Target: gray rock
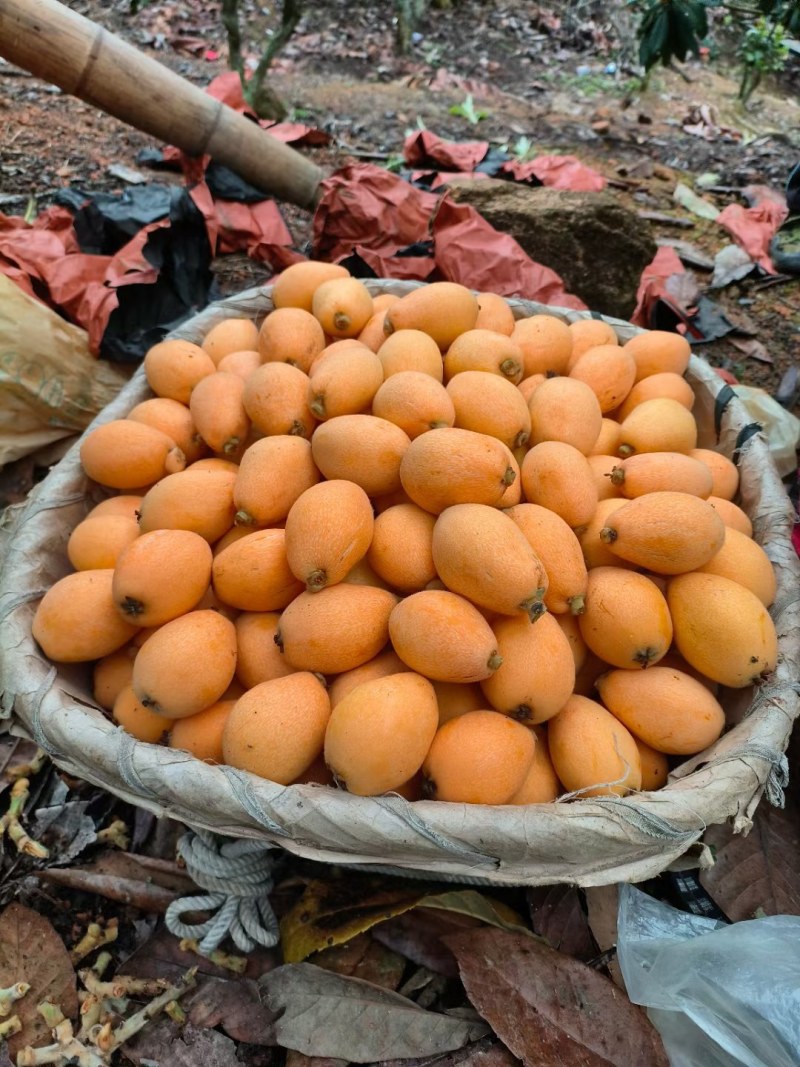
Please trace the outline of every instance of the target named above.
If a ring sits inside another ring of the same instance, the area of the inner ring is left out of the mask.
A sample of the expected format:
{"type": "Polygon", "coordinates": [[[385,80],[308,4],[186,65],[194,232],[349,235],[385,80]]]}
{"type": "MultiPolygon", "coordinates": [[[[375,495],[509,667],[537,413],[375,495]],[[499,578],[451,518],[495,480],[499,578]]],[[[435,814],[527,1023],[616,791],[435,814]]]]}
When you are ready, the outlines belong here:
{"type": "Polygon", "coordinates": [[[657,247],[647,224],[605,192],[575,192],[528,186],[502,180],[454,181],[449,187],[455,200],[472,205],[498,230],[512,235],[532,259],[554,270],[561,275],[568,290],[582,298],[592,311],[627,319],[633,311],[642,270],[655,256],[657,247]]]}

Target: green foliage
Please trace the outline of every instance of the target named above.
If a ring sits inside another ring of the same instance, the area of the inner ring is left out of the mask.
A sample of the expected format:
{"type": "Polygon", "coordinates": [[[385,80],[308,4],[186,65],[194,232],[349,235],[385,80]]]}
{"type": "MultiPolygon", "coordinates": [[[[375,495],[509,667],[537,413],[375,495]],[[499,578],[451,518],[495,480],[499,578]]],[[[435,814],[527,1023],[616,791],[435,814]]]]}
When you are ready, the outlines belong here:
{"type": "Polygon", "coordinates": [[[699,54],[701,42],[708,32],[706,9],[710,4],[705,0],[653,0],[645,11],[639,29],[640,44],[639,60],[647,72],[659,62],[667,66],[674,58],[684,61],[689,54],[699,54]]]}
{"type": "Polygon", "coordinates": [[[739,49],[739,56],[747,66],[753,67],[764,73],[775,73],[784,69],[790,51],[785,42],[786,32],[780,24],[771,22],[762,17],[746,31],[744,39],[739,49]]]}
{"type": "Polygon", "coordinates": [[[474,103],[472,95],[468,94],[465,99],[461,104],[451,106],[449,109],[450,114],[462,117],[475,126],[481,121],[489,117],[489,112],[482,109],[476,109],[474,103]]]}
{"type": "Polygon", "coordinates": [[[765,74],[777,72],[785,68],[789,52],[786,42],[787,36],[800,35],[800,0],[645,0],[628,0],[629,6],[643,11],[638,29],[640,61],[647,74],[658,62],[668,67],[675,59],[683,61],[690,54],[697,55],[708,32],[707,8],[726,9],[725,24],[735,24],[744,34],[738,52],[743,65],[739,97],[745,103],[765,74]]]}
{"type": "Polygon", "coordinates": [[[747,29],[738,52],[743,64],[743,70],[739,90],[739,98],[745,104],[759,84],[764,74],[776,73],[784,69],[789,55],[789,50],[785,42],[786,32],[781,24],[762,17],[747,29]]]}

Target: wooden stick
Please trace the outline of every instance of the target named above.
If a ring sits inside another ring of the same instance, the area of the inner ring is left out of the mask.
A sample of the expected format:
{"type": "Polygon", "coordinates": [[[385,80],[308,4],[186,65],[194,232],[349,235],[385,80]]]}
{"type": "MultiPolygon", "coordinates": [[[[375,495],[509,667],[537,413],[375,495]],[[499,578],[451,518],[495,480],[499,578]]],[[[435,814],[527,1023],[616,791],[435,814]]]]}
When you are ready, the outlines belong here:
{"type": "Polygon", "coordinates": [[[191,156],[209,155],[255,186],[275,196],[312,210],[316,203],[323,172],[316,165],[245,118],[113,34],[54,0],[0,0],[0,56],[18,66],[166,143],[175,145],[191,156]]]}

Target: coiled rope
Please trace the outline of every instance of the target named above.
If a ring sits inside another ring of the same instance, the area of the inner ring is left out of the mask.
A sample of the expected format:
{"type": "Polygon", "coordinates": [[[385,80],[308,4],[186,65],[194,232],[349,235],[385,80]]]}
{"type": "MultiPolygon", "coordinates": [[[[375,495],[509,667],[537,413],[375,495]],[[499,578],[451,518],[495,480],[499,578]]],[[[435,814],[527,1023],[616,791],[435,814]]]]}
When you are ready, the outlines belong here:
{"type": "Polygon", "coordinates": [[[180,898],[169,905],[165,915],[166,926],[175,937],[198,939],[200,953],[207,956],[229,935],[240,952],[250,952],[258,945],[274,947],[280,939],[278,923],[269,900],[274,883],[273,878],[275,860],[272,846],[248,839],[226,839],[204,830],[186,832],[179,841],[178,850],[184,860],[188,876],[207,893],[180,898]],[[205,923],[186,924],[181,917],[189,911],[215,912],[205,923]]]}

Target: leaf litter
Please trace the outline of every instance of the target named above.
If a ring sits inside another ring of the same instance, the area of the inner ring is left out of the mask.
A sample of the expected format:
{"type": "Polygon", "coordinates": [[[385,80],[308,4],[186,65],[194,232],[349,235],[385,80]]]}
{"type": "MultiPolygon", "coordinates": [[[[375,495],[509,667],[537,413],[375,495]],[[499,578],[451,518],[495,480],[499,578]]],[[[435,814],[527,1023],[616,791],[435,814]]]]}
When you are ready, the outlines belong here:
{"type": "Polygon", "coordinates": [[[274,1012],[282,1012],[275,1025],[278,1044],[310,1055],[340,1058],[359,1063],[369,1063],[378,1060],[428,1055],[454,1050],[486,1034],[489,1028],[485,1023],[465,1020],[425,1010],[407,998],[359,979],[333,974],[309,963],[286,964],[265,975],[259,983],[266,1005],[274,1012]]]}
{"type": "Polygon", "coordinates": [[[610,980],[584,964],[523,935],[492,929],[485,929],[446,938],[457,958],[464,985],[473,1004],[508,1048],[528,1067],[562,1067],[567,1064],[583,1067],[642,1067],[668,1067],[659,1035],[642,1010],[632,1004],[610,980]]]}

